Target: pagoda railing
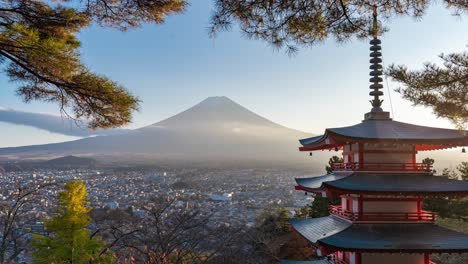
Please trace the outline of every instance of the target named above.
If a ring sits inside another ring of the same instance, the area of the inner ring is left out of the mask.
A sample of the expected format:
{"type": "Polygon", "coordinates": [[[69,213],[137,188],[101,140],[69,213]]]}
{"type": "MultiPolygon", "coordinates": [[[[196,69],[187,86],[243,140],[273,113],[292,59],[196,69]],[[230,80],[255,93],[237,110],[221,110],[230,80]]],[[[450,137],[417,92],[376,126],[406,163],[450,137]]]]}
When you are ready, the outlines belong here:
{"type": "Polygon", "coordinates": [[[331,259],[326,261],[330,264],[350,264],[342,260],[339,260],[335,258],[336,259],[331,259]]]}
{"type": "Polygon", "coordinates": [[[358,162],[353,163],[331,163],[330,165],[333,171],[400,171],[423,172],[432,172],[432,165],[423,163],[367,163],[361,164],[358,162]]]}
{"type": "Polygon", "coordinates": [[[353,212],[348,210],[344,210],[341,206],[329,206],[329,212],[334,215],[353,221],[360,222],[358,221],[367,222],[392,221],[410,222],[423,221],[428,222],[432,222],[436,220],[437,215],[433,212],[426,211],[416,212],[353,212]]]}
{"type": "MultiPolygon", "coordinates": [[[[330,264],[349,264],[349,263],[339,259],[334,256],[328,256],[327,259],[327,263],[330,264]]],[[[430,259],[428,264],[438,264],[432,261],[430,259]]]]}
{"type": "Polygon", "coordinates": [[[332,264],[350,264],[348,263],[343,260],[339,259],[334,255],[330,255],[326,257],[327,263],[332,264]]]}

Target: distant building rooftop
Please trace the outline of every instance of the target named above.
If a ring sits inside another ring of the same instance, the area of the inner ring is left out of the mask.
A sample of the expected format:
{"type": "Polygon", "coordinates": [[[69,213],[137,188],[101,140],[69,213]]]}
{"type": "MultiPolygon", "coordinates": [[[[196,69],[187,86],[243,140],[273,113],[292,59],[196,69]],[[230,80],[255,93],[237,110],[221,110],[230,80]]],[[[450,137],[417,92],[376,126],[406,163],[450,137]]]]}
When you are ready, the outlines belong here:
{"type": "Polygon", "coordinates": [[[212,194],[210,197],[211,200],[214,201],[222,201],[220,202],[227,201],[231,201],[232,199],[233,193],[225,193],[223,194],[212,194]]]}

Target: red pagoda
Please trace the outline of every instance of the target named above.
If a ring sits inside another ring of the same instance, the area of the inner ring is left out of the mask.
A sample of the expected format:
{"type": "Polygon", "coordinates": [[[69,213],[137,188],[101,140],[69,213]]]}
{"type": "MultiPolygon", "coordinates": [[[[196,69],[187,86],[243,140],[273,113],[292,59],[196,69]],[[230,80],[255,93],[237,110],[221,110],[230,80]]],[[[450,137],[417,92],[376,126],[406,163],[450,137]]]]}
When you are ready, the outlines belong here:
{"type": "Polygon", "coordinates": [[[392,120],[388,112],[382,110],[381,105],[382,87],[381,42],[375,35],[371,42],[370,91],[372,108],[370,112],[366,113],[362,122],[352,126],[326,129],[324,135],[300,140],[300,151],[334,150],[342,150],[343,163],[330,164],[334,172],[323,176],[296,179],[297,184],[296,189],[325,197],[341,197],[341,205],[329,207],[330,216],[308,219],[290,219],[292,229],[306,240],[317,256],[323,256],[322,260],[303,262],[299,263],[381,264],[431,264],[429,257],[432,253],[459,253],[468,252],[468,235],[443,228],[434,224],[436,217],[435,213],[422,210],[421,204],[423,198],[437,196],[468,196],[468,182],[434,176],[430,165],[416,162],[416,154],[420,151],[440,150],[468,145],[468,131],[453,130],[413,125],[392,120]]]}

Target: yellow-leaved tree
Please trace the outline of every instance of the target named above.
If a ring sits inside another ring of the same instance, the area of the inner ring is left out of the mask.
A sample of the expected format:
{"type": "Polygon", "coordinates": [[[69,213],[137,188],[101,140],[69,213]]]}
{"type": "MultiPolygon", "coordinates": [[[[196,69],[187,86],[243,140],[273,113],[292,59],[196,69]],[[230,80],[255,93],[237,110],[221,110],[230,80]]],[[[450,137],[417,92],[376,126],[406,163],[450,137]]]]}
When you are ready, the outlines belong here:
{"type": "Polygon", "coordinates": [[[48,236],[33,235],[33,263],[41,264],[60,263],[108,263],[112,262],[111,256],[106,254],[101,254],[104,244],[98,238],[91,236],[87,228],[90,223],[89,211],[91,210],[87,196],[86,187],[82,181],[73,180],[65,184],[64,188],[65,190],[59,193],[57,214],[44,222],[48,236]]]}

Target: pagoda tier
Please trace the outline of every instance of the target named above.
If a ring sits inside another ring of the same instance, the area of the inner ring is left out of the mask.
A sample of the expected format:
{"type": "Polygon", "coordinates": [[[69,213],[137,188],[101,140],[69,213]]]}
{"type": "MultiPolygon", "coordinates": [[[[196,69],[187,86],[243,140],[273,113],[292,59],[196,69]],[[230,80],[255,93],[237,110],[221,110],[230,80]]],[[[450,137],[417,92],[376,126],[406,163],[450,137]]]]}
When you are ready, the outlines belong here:
{"type": "MultiPolygon", "coordinates": [[[[462,131],[458,130],[437,128],[415,125],[394,121],[388,117],[388,112],[379,112],[373,114],[379,114],[379,118],[372,116],[368,116],[373,112],[367,114],[366,119],[359,124],[347,127],[326,129],[324,135],[309,138],[300,140],[301,146],[299,151],[309,151],[331,149],[343,149],[346,145],[351,147],[355,144],[355,151],[372,151],[373,148],[358,148],[357,144],[366,144],[372,146],[379,144],[388,148],[386,151],[390,152],[393,150],[398,153],[405,151],[418,151],[433,150],[459,147],[468,145],[468,131],[462,131]]],[[[384,149],[380,148],[381,152],[384,149]]]]}
{"type": "Polygon", "coordinates": [[[401,195],[434,196],[468,195],[468,181],[453,180],[438,176],[434,176],[430,174],[402,173],[388,173],[353,172],[349,173],[333,173],[323,176],[304,178],[295,178],[297,184],[296,189],[319,194],[326,197],[335,196],[348,193],[357,194],[401,195]]]}
{"type": "Polygon", "coordinates": [[[440,227],[434,224],[427,223],[407,224],[390,223],[382,224],[375,223],[371,224],[354,224],[332,215],[332,216],[308,219],[294,219],[290,220],[292,228],[313,245],[317,250],[317,255],[327,255],[339,251],[344,251],[356,253],[412,253],[416,254],[445,253],[459,253],[468,252],[468,235],[440,227]]]}
{"type": "Polygon", "coordinates": [[[343,151],[343,162],[329,164],[333,171],[365,171],[427,173],[432,173],[431,164],[416,163],[416,154],[420,151],[454,148],[468,145],[468,131],[426,127],[397,122],[390,119],[387,112],[370,112],[360,124],[348,127],[327,129],[324,135],[300,140],[302,147],[298,148],[302,151],[310,151],[331,149],[343,151]]]}
{"type": "Polygon", "coordinates": [[[322,176],[296,179],[297,184],[296,189],[328,197],[341,197],[341,204],[329,207],[330,216],[319,218],[290,220],[292,229],[305,239],[318,256],[327,257],[328,263],[361,264],[431,264],[429,257],[431,253],[457,253],[468,252],[468,234],[460,233],[435,225],[436,213],[422,210],[422,198],[430,196],[468,196],[468,181],[462,181],[433,176],[433,171],[430,164],[417,163],[416,158],[418,151],[434,150],[468,146],[468,131],[437,128],[409,124],[392,120],[389,113],[384,111],[381,107],[383,100],[381,42],[378,38],[377,7],[374,8],[373,38],[370,42],[370,80],[371,111],[364,115],[364,120],[353,126],[326,129],[323,135],[300,140],[300,151],[333,150],[342,150],[343,163],[329,163],[332,173],[322,176]]]}

